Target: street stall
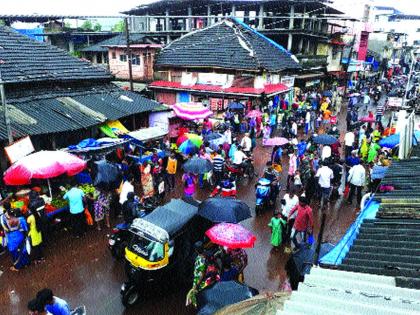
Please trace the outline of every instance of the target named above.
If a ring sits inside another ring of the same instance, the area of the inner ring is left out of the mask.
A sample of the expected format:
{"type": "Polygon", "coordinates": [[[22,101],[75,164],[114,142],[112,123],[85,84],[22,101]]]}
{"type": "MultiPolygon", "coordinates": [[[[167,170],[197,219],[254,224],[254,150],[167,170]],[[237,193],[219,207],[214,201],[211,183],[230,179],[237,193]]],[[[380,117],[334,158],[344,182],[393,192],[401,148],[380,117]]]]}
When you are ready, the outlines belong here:
{"type": "Polygon", "coordinates": [[[151,161],[154,152],[158,153],[157,154],[158,158],[163,158],[166,156],[166,152],[162,148],[162,140],[168,133],[168,131],[160,128],[161,127],[151,127],[147,128],[129,132],[122,137],[128,141],[140,150],[138,155],[131,154],[127,156],[134,159],[138,164],[151,161]],[[155,146],[151,146],[152,142],[156,142],[154,141],[159,141],[160,143],[159,147],[155,146]]]}
{"type": "MultiPolygon", "coordinates": [[[[86,166],[86,162],[74,155],[63,151],[39,151],[22,158],[13,164],[10,168],[5,171],[3,179],[6,185],[13,186],[25,186],[31,184],[32,180],[41,179],[47,180],[49,197],[45,196],[44,200],[46,201],[45,210],[45,214],[50,217],[61,212],[68,210],[67,203],[59,197],[53,196],[50,179],[55,178],[62,175],[73,176],[83,171],[86,166]]],[[[16,196],[20,204],[13,204],[20,207],[24,212],[29,201],[28,195],[30,190],[26,189],[27,194],[21,192],[16,196]]]]}

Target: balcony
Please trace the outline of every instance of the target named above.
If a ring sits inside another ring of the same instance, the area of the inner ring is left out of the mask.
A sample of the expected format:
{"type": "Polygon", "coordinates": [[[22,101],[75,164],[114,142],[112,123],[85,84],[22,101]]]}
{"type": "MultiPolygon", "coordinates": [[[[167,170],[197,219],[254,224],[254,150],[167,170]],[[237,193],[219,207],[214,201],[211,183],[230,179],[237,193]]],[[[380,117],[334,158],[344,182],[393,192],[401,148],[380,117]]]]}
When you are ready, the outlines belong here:
{"type": "Polygon", "coordinates": [[[328,56],[326,55],[296,55],[296,56],[300,63],[303,68],[303,69],[307,69],[323,67],[327,66],[328,62],[327,61],[328,56]]]}

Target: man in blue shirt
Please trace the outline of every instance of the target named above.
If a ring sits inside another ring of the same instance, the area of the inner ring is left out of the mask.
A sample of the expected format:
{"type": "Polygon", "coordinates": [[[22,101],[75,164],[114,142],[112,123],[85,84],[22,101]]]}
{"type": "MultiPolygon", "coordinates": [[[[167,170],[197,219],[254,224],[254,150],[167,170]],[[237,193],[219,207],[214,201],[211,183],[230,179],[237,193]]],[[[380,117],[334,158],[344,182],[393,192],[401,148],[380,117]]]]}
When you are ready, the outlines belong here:
{"type": "Polygon", "coordinates": [[[63,198],[69,202],[69,210],[70,210],[73,233],[78,237],[82,236],[85,230],[85,225],[86,221],[84,213],[84,206],[83,202],[84,198],[84,194],[82,190],[76,187],[74,187],[67,191],[63,197],[63,198]]]}
{"type": "Polygon", "coordinates": [[[41,304],[45,306],[45,310],[53,315],[71,315],[70,307],[66,301],[53,295],[53,293],[51,289],[46,288],[41,290],[37,293],[36,299],[41,303],[41,304]]]}

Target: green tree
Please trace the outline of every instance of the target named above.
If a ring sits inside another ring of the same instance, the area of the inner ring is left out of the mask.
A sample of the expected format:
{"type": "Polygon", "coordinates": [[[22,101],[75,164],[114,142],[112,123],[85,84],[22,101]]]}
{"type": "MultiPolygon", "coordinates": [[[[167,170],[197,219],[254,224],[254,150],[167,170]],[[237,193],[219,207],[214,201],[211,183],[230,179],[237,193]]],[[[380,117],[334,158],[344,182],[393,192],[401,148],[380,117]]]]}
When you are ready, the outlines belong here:
{"type": "Polygon", "coordinates": [[[100,23],[96,22],[93,27],[93,30],[97,32],[101,31],[102,29],[102,25],[100,23]]]}
{"type": "Polygon", "coordinates": [[[90,20],[86,20],[86,22],[85,20],[81,26],[81,29],[87,31],[91,31],[93,30],[93,26],[91,21],[90,20]]]}
{"type": "Polygon", "coordinates": [[[121,20],[115,24],[111,29],[111,31],[116,32],[124,32],[125,30],[125,25],[124,20],[121,20]]]}

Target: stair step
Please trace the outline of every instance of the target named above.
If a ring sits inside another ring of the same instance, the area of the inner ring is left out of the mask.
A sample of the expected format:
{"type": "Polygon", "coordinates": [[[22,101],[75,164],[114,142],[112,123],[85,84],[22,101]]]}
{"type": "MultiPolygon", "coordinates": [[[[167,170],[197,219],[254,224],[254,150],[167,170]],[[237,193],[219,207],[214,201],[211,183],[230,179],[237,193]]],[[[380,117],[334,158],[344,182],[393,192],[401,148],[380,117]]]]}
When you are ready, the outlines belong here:
{"type": "Polygon", "coordinates": [[[404,248],[417,249],[419,248],[419,244],[415,242],[395,241],[380,240],[376,240],[362,239],[359,238],[355,240],[353,244],[357,246],[371,246],[381,248],[400,248],[400,249],[404,248]]]}
{"type": "Polygon", "coordinates": [[[354,244],[351,248],[351,249],[350,253],[355,251],[356,252],[373,252],[386,254],[395,255],[408,255],[414,257],[420,257],[420,249],[419,249],[415,247],[410,248],[394,247],[386,247],[372,246],[368,246],[358,245],[354,244]]]}
{"type": "Polygon", "coordinates": [[[353,259],[371,260],[378,261],[387,262],[391,264],[396,263],[400,264],[401,263],[416,264],[420,267],[420,256],[402,255],[396,255],[383,253],[378,250],[377,252],[371,251],[357,251],[352,247],[346,258],[353,259]]]}

